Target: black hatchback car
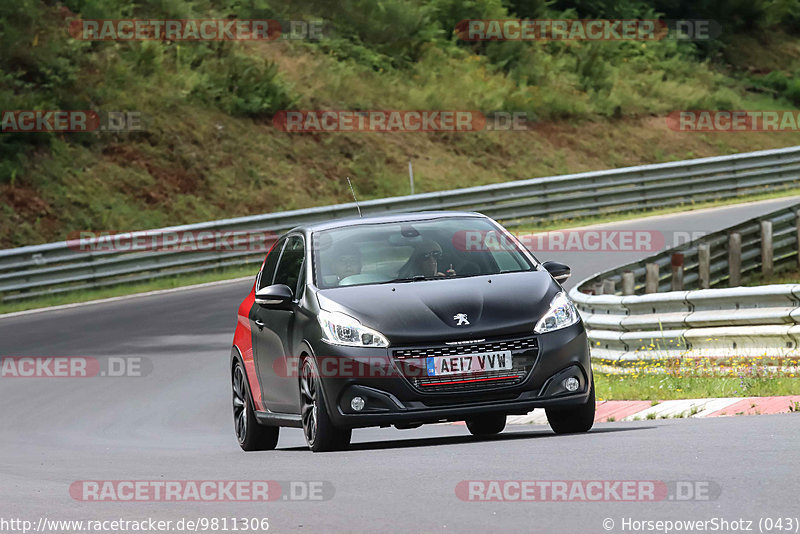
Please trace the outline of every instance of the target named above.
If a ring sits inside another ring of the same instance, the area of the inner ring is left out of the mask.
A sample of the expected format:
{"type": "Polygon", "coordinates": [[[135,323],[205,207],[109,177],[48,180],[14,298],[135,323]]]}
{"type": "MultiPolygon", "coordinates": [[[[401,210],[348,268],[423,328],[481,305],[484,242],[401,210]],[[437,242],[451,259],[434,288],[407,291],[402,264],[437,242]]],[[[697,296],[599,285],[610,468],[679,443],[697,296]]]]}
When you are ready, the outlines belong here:
{"type": "Polygon", "coordinates": [[[580,316],[560,284],[571,274],[567,266],[553,262],[540,263],[519,241],[492,219],[477,213],[429,212],[340,220],[295,228],[277,240],[265,260],[252,289],[240,307],[231,358],[234,421],[237,438],[244,451],[275,448],[280,426],[301,427],[312,451],[336,450],[348,446],[353,428],[373,426],[411,428],[427,423],[465,421],[470,432],[478,436],[501,433],[509,416],[545,407],[550,427],[557,433],[587,432],[593,425],[595,398],[587,337],[580,316]]]}

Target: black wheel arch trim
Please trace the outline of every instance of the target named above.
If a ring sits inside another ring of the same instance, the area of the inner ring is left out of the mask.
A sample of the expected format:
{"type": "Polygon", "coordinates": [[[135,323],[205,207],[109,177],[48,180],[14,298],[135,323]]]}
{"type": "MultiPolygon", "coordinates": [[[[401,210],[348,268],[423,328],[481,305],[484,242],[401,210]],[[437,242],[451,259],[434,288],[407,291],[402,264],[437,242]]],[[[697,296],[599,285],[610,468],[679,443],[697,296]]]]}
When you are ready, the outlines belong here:
{"type": "MultiPolygon", "coordinates": [[[[235,362],[240,362],[244,368],[244,363],[242,355],[240,350],[237,345],[233,344],[231,351],[231,362],[230,366],[232,370],[235,362]]],[[[246,367],[245,369],[245,375],[246,373],[246,367]]]]}
{"type": "MultiPolygon", "coordinates": [[[[319,370],[319,363],[317,360],[315,352],[311,343],[305,338],[299,343],[298,358],[303,358],[303,354],[307,354],[307,356],[314,360],[315,365],[319,370]]],[[[327,404],[329,397],[325,389],[325,381],[320,379],[319,385],[323,393],[322,397],[324,402],[327,404]]],[[[298,391],[299,393],[300,373],[298,372],[297,381],[298,379],[298,391]]],[[[300,367],[298,366],[298,371],[300,367]]]]}
{"type": "Polygon", "coordinates": [[[259,413],[256,409],[249,382],[249,378],[247,373],[247,369],[240,351],[236,345],[233,345],[231,352],[231,361],[230,368],[232,372],[236,364],[241,365],[243,374],[245,379],[245,386],[247,391],[247,395],[252,409],[255,414],[259,413]]]}

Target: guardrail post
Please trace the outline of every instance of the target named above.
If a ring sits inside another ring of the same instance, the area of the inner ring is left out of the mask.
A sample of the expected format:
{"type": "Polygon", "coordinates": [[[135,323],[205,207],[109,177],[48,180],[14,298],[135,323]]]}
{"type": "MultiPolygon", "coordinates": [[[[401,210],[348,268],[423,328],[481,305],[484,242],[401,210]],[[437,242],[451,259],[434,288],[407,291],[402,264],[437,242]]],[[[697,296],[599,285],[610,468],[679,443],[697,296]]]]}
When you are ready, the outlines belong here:
{"type": "Polygon", "coordinates": [[[729,287],[736,287],[741,285],[741,233],[733,232],[729,234],[729,287]]]}
{"type": "Polygon", "coordinates": [[[683,291],[684,257],[683,253],[673,253],[671,257],[671,264],[672,272],[671,287],[672,291],[683,291]]]}
{"type": "Polygon", "coordinates": [[[698,266],[699,288],[702,289],[706,289],[710,288],[710,245],[706,243],[698,244],[697,252],[698,250],[698,266]]]}
{"type": "Polygon", "coordinates": [[[645,293],[658,293],[659,273],[659,265],[656,263],[649,263],[645,265],[646,271],[645,293]]]}
{"type": "Polygon", "coordinates": [[[608,295],[614,295],[616,292],[616,286],[615,281],[611,280],[604,280],[603,283],[603,294],[608,295]]]}
{"type": "Polygon", "coordinates": [[[596,295],[602,295],[603,293],[603,283],[601,282],[595,282],[593,288],[595,296],[596,295]]]}
{"type": "Polygon", "coordinates": [[[761,248],[762,270],[762,274],[765,279],[770,278],[773,274],[774,269],[773,256],[773,228],[772,221],[765,220],[767,221],[761,221],[761,248]]]}
{"type": "Polygon", "coordinates": [[[623,295],[634,295],[635,289],[635,279],[633,271],[629,270],[625,270],[622,275],[622,291],[623,295]]]}

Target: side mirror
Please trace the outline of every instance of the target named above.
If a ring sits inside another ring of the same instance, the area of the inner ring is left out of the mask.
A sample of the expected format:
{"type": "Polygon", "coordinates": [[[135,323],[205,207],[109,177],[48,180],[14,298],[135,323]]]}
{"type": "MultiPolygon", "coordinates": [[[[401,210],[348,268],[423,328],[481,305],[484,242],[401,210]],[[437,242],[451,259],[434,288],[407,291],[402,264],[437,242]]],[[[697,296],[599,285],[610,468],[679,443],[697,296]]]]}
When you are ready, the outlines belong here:
{"type": "Polygon", "coordinates": [[[289,309],[293,298],[293,293],[290,287],[284,284],[273,284],[257,291],[255,295],[255,302],[263,307],[271,309],[289,309]]]}
{"type": "Polygon", "coordinates": [[[570,267],[564,264],[558,262],[552,261],[546,261],[542,265],[553,277],[557,282],[562,283],[566,281],[570,277],[571,273],[570,267]]]}

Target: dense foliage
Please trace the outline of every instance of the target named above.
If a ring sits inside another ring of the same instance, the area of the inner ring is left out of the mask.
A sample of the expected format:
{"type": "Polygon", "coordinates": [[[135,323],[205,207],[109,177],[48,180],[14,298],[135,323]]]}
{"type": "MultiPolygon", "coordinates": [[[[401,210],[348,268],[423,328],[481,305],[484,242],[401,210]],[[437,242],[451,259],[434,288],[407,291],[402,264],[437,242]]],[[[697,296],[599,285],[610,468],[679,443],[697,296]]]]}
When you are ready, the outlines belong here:
{"type": "MultiPolygon", "coordinates": [[[[758,105],[783,107],[800,104],[800,77],[779,53],[770,65],[753,65],[730,51],[737,40],[776,38],[781,46],[800,28],[800,0],[577,0],[292,0],[15,0],[0,2],[0,110],[55,109],[137,110],[156,119],[146,131],[120,138],[110,134],[0,133],[0,189],[24,185],[58,200],[73,193],[59,181],[68,174],[78,180],[96,163],[80,157],[81,153],[103,154],[115,160],[140,158],[143,173],[123,177],[116,168],[107,179],[123,181],[103,193],[106,197],[140,190],[161,172],[155,166],[191,169],[192,180],[206,180],[221,165],[200,149],[188,155],[182,143],[193,147],[209,141],[191,138],[205,130],[200,117],[218,114],[236,120],[267,124],[275,111],[295,107],[333,106],[338,109],[464,109],[523,111],[544,121],[600,121],[663,115],[677,108],[732,109],[755,97],[758,105]],[[159,18],[213,18],[324,21],[324,39],[282,42],[281,54],[300,55],[312,63],[297,66],[248,42],[87,42],[70,37],[69,22],[79,19],[159,18]],[[711,42],[668,40],[653,42],[464,42],[453,33],[457,22],[466,19],[536,18],[613,18],[714,19],[725,31],[711,42]],[[173,124],[159,118],[169,114],[173,124]],[[47,171],[50,159],[58,164],[47,171]]],[[[22,221],[0,233],[0,241],[19,244],[42,232],[8,206],[0,205],[0,221],[22,221]]],[[[95,207],[92,202],[77,207],[83,227],[102,224],[110,210],[123,214],[129,207],[124,203],[95,207]]],[[[195,185],[174,186],[187,194],[180,209],[194,217],[215,216],[225,205],[200,209],[191,197],[195,185]]],[[[233,188],[241,176],[260,181],[257,160],[242,164],[224,183],[233,188]]],[[[363,188],[376,195],[396,192],[380,174],[363,188]]],[[[146,202],[167,202],[170,192],[150,194],[146,202]]],[[[353,159],[354,167],[372,159],[353,159]]],[[[106,169],[91,169],[94,178],[106,169]]],[[[209,119],[220,129],[222,119],[209,119]]],[[[159,224],[159,218],[141,224],[159,224]]]]}

